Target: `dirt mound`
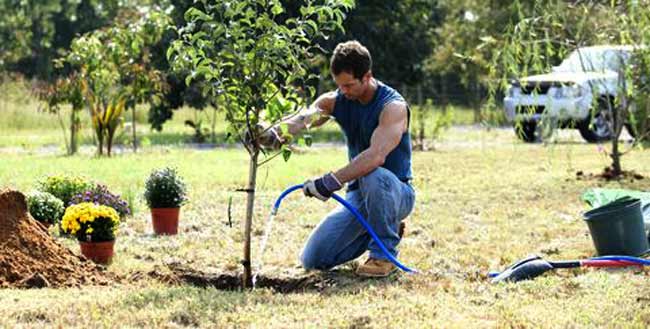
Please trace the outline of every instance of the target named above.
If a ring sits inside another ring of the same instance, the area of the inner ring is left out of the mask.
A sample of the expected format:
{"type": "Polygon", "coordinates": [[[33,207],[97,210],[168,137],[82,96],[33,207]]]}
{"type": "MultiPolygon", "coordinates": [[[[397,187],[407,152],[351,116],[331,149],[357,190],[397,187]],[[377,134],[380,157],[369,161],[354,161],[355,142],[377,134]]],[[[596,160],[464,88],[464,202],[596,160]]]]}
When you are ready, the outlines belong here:
{"type": "Polygon", "coordinates": [[[48,233],[45,227],[29,215],[24,195],[16,191],[0,191],[0,288],[15,287],[21,288],[40,287],[65,287],[78,286],[84,284],[106,284],[110,282],[109,277],[100,271],[99,267],[82,257],[76,255],[68,249],[57,243],[48,233]]]}

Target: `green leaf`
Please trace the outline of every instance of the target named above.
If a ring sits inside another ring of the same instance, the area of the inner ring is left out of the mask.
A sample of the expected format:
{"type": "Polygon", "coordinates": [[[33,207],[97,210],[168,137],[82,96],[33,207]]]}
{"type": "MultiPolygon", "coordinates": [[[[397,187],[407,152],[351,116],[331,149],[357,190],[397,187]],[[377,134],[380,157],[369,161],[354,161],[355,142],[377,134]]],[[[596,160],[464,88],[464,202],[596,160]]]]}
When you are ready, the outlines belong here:
{"type": "Polygon", "coordinates": [[[312,20],[306,20],[305,23],[310,26],[312,30],[312,34],[314,34],[318,32],[318,27],[317,23],[312,20]]]}
{"type": "Polygon", "coordinates": [[[292,152],[291,150],[287,148],[283,148],[282,151],[282,155],[285,162],[286,162],[290,159],[292,152]]]}
{"type": "Polygon", "coordinates": [[[280,127],[282,135],[287,135],[289,134],[288,125],[289,124],[283,123],[279,125],[281,126],[280,127]]]}
{"type": "Polygon", "coordinates": [[[340,3],[347,9],[349,9],[355,7],[355,0],[340,0],[340,3]]]}
{"type": "Polygon", "coordinates": [[[176,45],[178,41],[174,41],[171,46],[167,49],[166,56],[167,60],[171,62],[174,60],[172,60],[172,56],[176,51],[176,45]]]}
{"type": "Polygon", "coordinates": [[[184,16],[185,20],[189,22],[196,21],[204,20],[205,21],[210,21],[211,17],[202,11],[197,8],[193,7],[189,9],[188,9],[185,14],[184,16]]]}
{"type": "Polygon", "coordinates": [[[193,74],[188,74],[185,80],[186,85],[189,86],[194,78],[194,74],[192,73],[193,74]]]}
{"type": "Polygon", "coordinates": [[[276,16],[284,12],[284,8],[281,5],[277,4],[273,6],[271,10],[272,14],[276,16]]]}

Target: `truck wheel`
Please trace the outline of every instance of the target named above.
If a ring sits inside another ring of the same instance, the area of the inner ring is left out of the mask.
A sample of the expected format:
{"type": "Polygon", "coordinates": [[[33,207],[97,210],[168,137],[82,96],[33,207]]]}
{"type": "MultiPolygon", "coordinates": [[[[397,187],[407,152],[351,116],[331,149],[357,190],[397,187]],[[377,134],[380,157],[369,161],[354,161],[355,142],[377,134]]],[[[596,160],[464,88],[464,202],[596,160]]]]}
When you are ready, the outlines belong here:
{"type": "Polygon", "coordinates": [[[578,127],[581,135],[587,142],[594,143],[610,140],[612,137],[612,115],[608,104],[608,100],[604,99],[599,99],[596,112],[579,122],[578,127]]]}
{"type": "Polygon", "coordinates": [[[537,141],[537,137],[536,133],[538,124],[538,120],[527,120],[515,123],[514,128],[516,134],[518,138],[525,142],[531,143],[537,141]]]}

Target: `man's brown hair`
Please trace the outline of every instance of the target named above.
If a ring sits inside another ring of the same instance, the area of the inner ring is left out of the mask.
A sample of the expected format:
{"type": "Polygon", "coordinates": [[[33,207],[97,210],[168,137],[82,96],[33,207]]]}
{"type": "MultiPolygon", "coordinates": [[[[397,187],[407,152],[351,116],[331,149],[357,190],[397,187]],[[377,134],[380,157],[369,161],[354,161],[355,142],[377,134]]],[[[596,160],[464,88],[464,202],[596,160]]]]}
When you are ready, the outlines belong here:
{"type": "Polygon", "coordinates": [[[335,75],[345,72],[351,73],[355,78],[360,80],[372,67],[372,58],[367,48],[357,41],[355,40],[341,43],[337,45],[331,58],[330,63],[331,72],[335,75]]]}

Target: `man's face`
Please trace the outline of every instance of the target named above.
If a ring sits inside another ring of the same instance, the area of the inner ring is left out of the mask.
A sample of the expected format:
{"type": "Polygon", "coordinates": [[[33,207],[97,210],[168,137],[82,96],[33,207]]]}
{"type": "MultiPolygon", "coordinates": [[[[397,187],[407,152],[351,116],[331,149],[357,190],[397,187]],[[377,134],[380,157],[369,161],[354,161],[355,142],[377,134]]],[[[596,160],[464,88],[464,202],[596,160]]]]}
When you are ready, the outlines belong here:
{"type": "Polygon", "coordinates": [[[370,72],[366,73],[361,79],[357,79],[350,73],[344,71],[337,75],[333,75],[334,80],[341,93],[343,93],[346,98],[350,100],[358,100],[360,96],[364,93],[368,85],[370,78],[370,72]]]}

